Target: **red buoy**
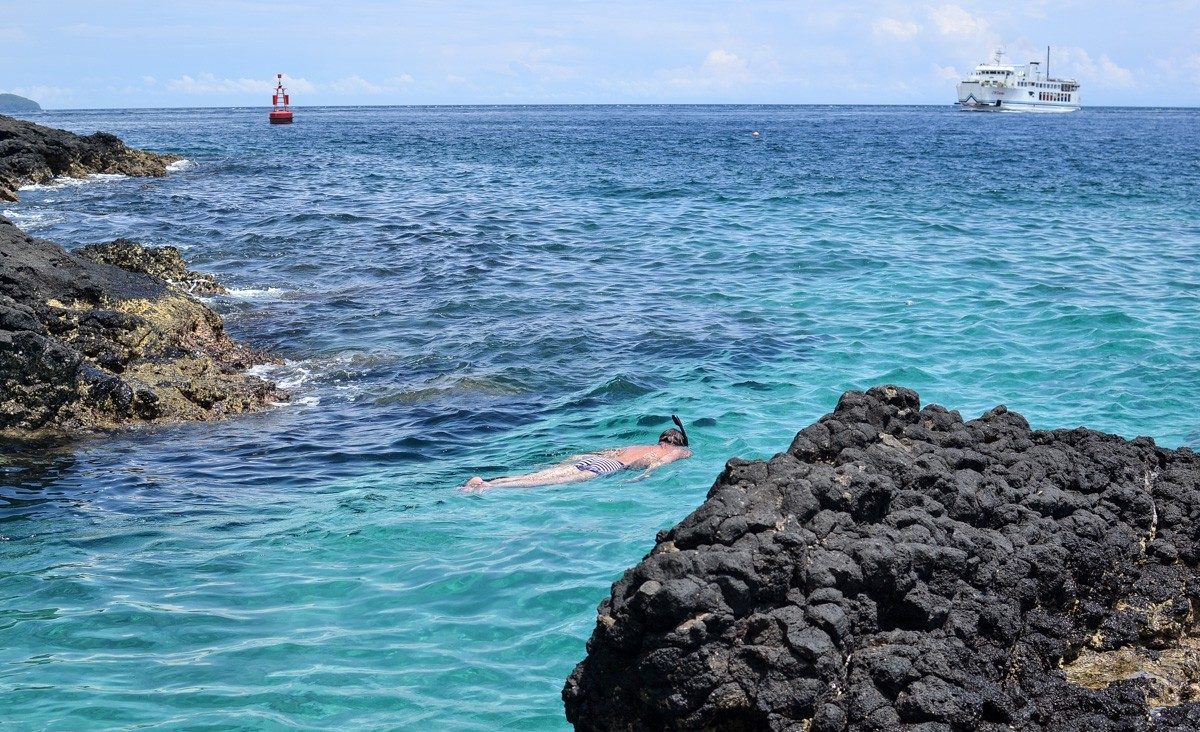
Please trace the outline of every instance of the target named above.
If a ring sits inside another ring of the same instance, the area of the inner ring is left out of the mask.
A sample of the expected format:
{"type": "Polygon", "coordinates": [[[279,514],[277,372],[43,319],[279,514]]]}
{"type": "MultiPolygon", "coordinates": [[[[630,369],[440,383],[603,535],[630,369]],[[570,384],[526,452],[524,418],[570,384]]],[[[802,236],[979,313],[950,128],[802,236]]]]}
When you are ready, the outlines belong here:
{"type": "Polygon", "coordinates": [[[277,86],[272,100],[273,108],[269,115],[269,122],[272,124],[291,124],[293,121],[293,113],[289,108],[289,97],[282,83],[282,75],[280,72],[277,76],[277,86]]]}

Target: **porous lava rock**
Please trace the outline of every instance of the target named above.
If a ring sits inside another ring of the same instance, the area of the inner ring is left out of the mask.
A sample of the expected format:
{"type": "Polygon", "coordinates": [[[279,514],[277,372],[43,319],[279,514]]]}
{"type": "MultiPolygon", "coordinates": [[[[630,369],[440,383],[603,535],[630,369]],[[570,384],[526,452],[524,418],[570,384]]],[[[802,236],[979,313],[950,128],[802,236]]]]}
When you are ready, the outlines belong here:
{"type": "Polygon", "coordinates": [[[186,291],[192,281],[219,287],[210,277],[187,271],[176,251],[154,250],[125,240],[84,248],[82,257],[46,240],[31,237],[0,216],[0,435],[16,437],[154,421],[209,420],[256,409],[286,398],[271,383],[246,373],[249,367],[272,360],[228,338],[219,315],[186,291]],[[175,275],[170,282],[146,271],[175,275]]]}
{"type": "Polygon", "coordinates": [[[660,535],[652,552],[621,578],[601,605],[586,657],[571,673],[563,692],[568,719],[580,730],[710,729],[715,730],[1081,730],[1200,729],[1200,656],[1195,614],[1200,592],[1200,459],[1191,449],[1164,450],[1144,436],[1131,441],[1086,429],[1032,431],[1025,419],[1001,406],[970,422],[936,404],[921,408],[915,391],[889,385],[843,395],[834,412],[798,433],[788,450],[767,461],[730,460],[698,510],[660,535]]]}
{"type": "Polygon", "coordinates": [[[118,239],[108,243],[87,245],[78,249],[74,252],[97,263],[112,265],[128,271],[144,273],[167,283],[175,288],[197,296],[209,296],[228,293],[226,289],[211,275],[189,270],[179,250],[175,246],[147,247],[127,239],[118,239]]]}
{"type": "Polygon", "coordinates": [[[175,155],[154,153],[127,147],[117,136],[102,132],[81,136],[70,132],[0,115],[0,200],[16,201],[18,187],[28,183],[48,183],[58,176],[81,177],[94,173],[158,177],[165,175],[168,164],[182,159],[175,155]]]}

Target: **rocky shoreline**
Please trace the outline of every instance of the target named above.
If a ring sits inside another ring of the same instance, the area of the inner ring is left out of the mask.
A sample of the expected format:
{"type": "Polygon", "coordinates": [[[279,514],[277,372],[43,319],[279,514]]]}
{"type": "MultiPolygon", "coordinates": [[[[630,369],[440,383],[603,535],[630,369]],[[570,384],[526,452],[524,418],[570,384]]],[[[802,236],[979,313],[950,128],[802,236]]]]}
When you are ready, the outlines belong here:
{"type": "MultiPolygon", "coordinates": [[[[86,246],[70,253],[55,243],[28,235],[0,216],[0,437],[26,438],[141,423],[210,420],[263,408],[287,398],[274,384],[246,373],[251,366],[272,362],[269,357],[230,340],[219,315],[194,296],[221,294],[225,289],[210,275],[189,271],[175,247],[149,248],[128,240],[86,246]]],[[[46,181],[58,176],[103,172],[158,176],[178,157],[130,149],[110,134],[100,133],[85,137],[0,116],[0,199],[13,200],[21,183],[46,181]]]]}
{"type": "Polygon", "coordinates": [[[800,432],[787,451],[767,461],[730,460],[701,507],[669,531],[660,532],[652,552],[615,584],[601,606],[585,659],[573,671],[563,691],[567,716],[577,729],[850,730],[1200,729],[1200,636],[1195,623],[1200,581],[1200,456],[1189,449],[1159,449],[1148,437],[1131,440],[1084,429],[1033,432],[1024,418],[1000,406],[971,422],[937,405],[921,408],[917,393],[892,386],[844,394],[835,411],[800,432]]]}
{"type": "Polygon", "coordinates": [[[233,341],[225,334],[220,316],[192,294],[212,294],[223,290],[211,276],[188,271],[175,247],[147,248],[125,239],[68,252],[53,242],[31,237],[0,216],[0,435],[26,437],[47,433],[165,421],[211,420],[264,407],[287,398],[271,383],[245,373],[249,367],[273,360],[233,341]]]}
{"type": "Polygon", "coordinates": [[[18,187],[30,183],[47,183],[60,176],[80,178],[96,173],[157,177],[165,176],[168,165],[183,159],[176,155],[154,153],[127,147],[117,136],[101,132],[86,136],[0,115],[0,201],[17,201],[18,187]]]}

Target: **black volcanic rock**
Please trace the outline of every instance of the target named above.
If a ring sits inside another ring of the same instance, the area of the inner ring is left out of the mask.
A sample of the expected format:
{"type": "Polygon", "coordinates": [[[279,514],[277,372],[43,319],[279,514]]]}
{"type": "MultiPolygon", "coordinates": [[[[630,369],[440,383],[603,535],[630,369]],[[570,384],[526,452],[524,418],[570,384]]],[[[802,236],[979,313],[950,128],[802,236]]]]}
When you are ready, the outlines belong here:
{"type": "Polygon", "coordinates": [[[1079,730],[1200,729],[1200,640],[1196,616],[1200,589],[1200,458],[1189,449],[1161,450],[1148,437],[1131,440],[1083,429],[1032,432],[1024,418],[1000,406],[971,422],[937,405],[921,408],[915,391],[889,386],[844,394],[835,411],[799,433],[787,451],[765,462],[730,460],[701,507],[670,531],[661,532],[651,553],[619,580],[601,606],[586,657],[572,673],[563,692],[568,719],[580,730],[710,729],[715,730],[1079,730]]]}
{"type": "Polygon", "coordinates": [[[0,200],[17,201],[17,188],[26,183],[46,183],[58,176],[82,177],[92,173],[108,173],[157,177],[165,175],[167,165],[182,158],[174,155],[162,155],[126,147],[120,139],[110,134],[100,132],[84,136],[0,115],[0,200]]]}
{"type": "Polygon", "coordinates": [[[284,397],[272,384],[247,374],[246,368],[271,360],[227,338],[219,315],[187,293],[202,285],[212,290],[220,287],[211,277],[187,271],[176,249],[155,250],[125,240],[83,248],[86,256],[69,252],[51,242],[29,236],[0,216],[0,435],[24,437],[42,433],[155,421],[207,420],[261,408],[284,397]]]}

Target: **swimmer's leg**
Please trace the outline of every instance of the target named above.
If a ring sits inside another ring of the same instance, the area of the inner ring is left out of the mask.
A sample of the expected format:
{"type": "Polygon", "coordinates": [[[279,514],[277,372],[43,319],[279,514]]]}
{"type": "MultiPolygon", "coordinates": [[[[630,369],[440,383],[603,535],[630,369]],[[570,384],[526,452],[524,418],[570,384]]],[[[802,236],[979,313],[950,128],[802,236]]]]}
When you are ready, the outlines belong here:
{"type": "Polygon", "coordinates": [[[566,484],[589,480],[598,477],[594,472],[577,469],[573,463],[566,463],[525,475],[499,478],[485,481],[481,478],[472,478],[463,489],[480,491],[498,487],[527,487],[566,484]]]}

